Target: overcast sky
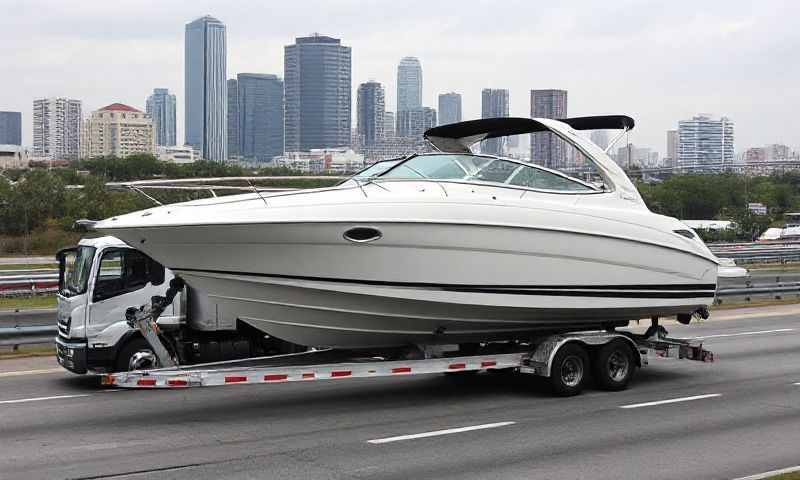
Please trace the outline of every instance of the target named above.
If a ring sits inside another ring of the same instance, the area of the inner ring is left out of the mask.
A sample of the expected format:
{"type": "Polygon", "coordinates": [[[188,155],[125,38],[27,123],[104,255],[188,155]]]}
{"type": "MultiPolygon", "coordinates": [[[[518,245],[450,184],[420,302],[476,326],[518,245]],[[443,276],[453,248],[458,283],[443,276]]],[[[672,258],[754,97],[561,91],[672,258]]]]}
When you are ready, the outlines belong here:
{"type": "Polygon", "coordinates": [[[630,141],[665,153],[665,130],[677,127],[677,121],[702,112],[727,116],[734,120],[737,151],[770,143],[800,144],[796,112],[800,104],[800,1],[714,0],[519,1],[399,1],[335,0],[326,1],[86,0],[0,0],[0,110],[23,111],[23,144],[31,144],[31,104],[35,97],[64,96],[83,100],[84,114],[112,102],[122,102],[144,110],[145,98],[156,87],[166,87],[178,95],[178,139],[183,139],[183,70],[184,24],[207,13],[227,24],[229,78],[240,72],[283,74],[283,46],[312,31],[337,37],[352,48],[354,96],[357,84],[374,78],[386,87],[388,110],[395,109],[396,65],[402,56],[417,56],[422,62],[424,81],[423,104],[437,108],[437,94],[454,90],[462,94],[465,120],[480,116],[480,90],[485,87],[510,89],[511,115],[529,116],[529,89],[548,88],[568,89],[570,116],[611,113],[629,114],[638,122],[630,141]]]}

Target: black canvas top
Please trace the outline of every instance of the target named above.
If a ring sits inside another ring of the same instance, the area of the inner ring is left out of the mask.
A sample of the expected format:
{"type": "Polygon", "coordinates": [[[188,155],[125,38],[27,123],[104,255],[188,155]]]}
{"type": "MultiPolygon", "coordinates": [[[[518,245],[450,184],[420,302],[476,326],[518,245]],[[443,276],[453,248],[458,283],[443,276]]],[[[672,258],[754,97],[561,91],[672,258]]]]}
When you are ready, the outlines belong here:
{"type": "MultiPolygon", "coordinates": [[[[478,141],[493,138],[512,135],[549,131],[545,125],[531,118],[513,117],[503,117],[472,120],[444,125],[428,129],[423,136],[428,139],[435,137],[440,138],[461,139],[476,136],[478,141]]],[[[618,115],[607,115],[601,116],[577,117],[557,120],[569,125],[577,130],[620,129],[626,128],[630,131],[634,126],[634,120],[628,116],[618,115]]]]}

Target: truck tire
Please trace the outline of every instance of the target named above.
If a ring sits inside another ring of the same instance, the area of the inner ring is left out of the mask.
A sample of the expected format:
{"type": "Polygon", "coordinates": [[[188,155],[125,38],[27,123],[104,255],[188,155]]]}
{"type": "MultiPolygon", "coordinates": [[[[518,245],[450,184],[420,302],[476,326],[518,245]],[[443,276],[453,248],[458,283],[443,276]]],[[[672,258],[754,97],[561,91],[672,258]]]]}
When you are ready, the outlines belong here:
{"type": "Polygon", "coordinates": [[[593,364],[593,372],[598,388],[611,391],[617,391],[626,389],[634,373],[636,366],[634,362],[633,353],[631,347],[624,340],[616,339],[600,347],[595,356],[593,364]]]}
{"type": "Polygon", "coordinates": [[[572,342],[564,345],[559,348],[552,362],[549,380],[551,389],[554,394],[561,396],[573,396],[579,394],[582,390],[585,383],[589,367],[589,359],[588,355],[583,347],[576,343],[572,342]]]}
{"type": "Polygon", "coordinates": [[[135,337],[125,344],[118,354],[115,364],[115,372],[144,369],[158,368],[158,361],[152,349],[145,339],[140,337],[135,337]]]}

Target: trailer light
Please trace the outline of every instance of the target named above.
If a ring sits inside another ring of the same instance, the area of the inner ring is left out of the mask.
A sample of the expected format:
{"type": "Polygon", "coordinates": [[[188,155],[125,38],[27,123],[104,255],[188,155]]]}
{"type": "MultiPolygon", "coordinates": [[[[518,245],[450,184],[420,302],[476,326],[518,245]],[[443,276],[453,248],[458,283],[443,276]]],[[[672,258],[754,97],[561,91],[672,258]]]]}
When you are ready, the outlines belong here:
{"type": "Polygon", "coordinates": [[[452,363],[454,364],[450,364],[448,368],[452,370],[460,369],[464,369],[466,368],[466,364],[464,363],[452,363]]]}
{"type": "Polygon", "coordinates": [[[140,386],[155,386],[156,384],[156,379],[152,378],[142,378],[137,381],[137,385],[140,386]]]}

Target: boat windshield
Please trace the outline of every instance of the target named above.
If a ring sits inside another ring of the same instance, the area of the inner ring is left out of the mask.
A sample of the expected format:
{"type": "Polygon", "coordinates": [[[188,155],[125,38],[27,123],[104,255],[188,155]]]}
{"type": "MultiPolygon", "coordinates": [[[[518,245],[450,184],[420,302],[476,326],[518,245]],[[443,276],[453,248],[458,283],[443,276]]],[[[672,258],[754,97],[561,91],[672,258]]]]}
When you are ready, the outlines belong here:
{"type": "Polygon", "coordinates": [[[542,190],[568,192],[598,192],[596,187],[558,172],[519,162],[485,156],[464,154],[430,154],[412,157],[379,175],[380,178],[425,179],[480,181],[542,190]]]}

